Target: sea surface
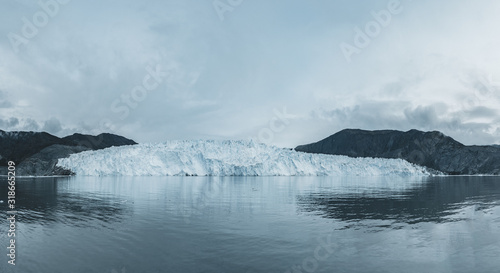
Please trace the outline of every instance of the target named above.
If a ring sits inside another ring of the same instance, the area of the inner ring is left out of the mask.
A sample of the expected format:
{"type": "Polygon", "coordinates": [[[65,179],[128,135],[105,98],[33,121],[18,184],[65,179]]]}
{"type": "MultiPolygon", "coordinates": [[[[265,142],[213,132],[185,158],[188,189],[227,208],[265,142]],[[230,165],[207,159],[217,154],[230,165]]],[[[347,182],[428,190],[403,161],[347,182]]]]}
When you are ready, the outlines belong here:
{"type": "Polygon", "coordinates": [[[45,273],[142,273],[171,272],[175,273],[206,272],[222,273],[287,272],[500,272],[500,177],[218,177],[76,177],[16,179],[16,266],[8,264],[7,178],[0,178],[0,227],[0,243],[1,247],[0,272],[45,273]]]}

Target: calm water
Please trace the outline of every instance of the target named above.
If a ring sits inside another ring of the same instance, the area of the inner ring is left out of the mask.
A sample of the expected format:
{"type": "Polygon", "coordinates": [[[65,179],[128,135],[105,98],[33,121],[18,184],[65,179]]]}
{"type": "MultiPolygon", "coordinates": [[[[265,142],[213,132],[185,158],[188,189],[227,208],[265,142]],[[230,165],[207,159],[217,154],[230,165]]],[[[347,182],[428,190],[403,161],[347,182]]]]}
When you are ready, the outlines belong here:
{"type": "MultiPolygon", "coordinates": [[[[17,186],[18,219],[16,266],[7,265],[7,203],[0,204],[0,241],[3,251],[0,267],[1,272],[89,273],[192,272],[418,272],[500,272],[500,177],[399,178],[265,177],[239,177],[217,178],[195,177],[165,177],[105,178],[71,177],[72,178],[18,179],[17,186]]],[[[1,178],[0,199],[5,201],[7,196],[6,178],[1,178]]]]}

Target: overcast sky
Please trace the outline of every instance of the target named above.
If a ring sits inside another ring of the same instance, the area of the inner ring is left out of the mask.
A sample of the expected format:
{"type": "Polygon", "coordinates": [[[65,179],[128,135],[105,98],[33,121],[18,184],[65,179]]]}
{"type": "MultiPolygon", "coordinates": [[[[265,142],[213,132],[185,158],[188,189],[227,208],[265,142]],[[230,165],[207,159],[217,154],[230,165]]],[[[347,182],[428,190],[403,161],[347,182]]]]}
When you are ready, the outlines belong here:
{"type": "Polygon", "coordinates": [[[77,132],[94,134],[106,131],[127,136],[139,142],[156,142],[174,139],[256,139],[286,148],[319,140],[345,128],[439,130],[466,144],[483,144],[500,143],[500,1],[327,0],[201,0],[153,1],[41,0],[42,6],[35,0],[0,0],[0,130],[45,130],[60,137],[77,132]]]}

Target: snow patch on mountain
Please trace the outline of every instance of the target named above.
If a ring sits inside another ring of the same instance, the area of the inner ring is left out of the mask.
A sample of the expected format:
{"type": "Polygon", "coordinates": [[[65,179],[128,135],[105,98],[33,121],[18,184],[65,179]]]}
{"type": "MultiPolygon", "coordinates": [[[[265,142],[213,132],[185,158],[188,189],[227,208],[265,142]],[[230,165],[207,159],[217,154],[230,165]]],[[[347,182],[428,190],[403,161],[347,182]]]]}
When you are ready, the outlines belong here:
{"type": "Polygon", "coordinates": [[[31,131],[27,132],[12,131],[12,132],[0,130],[0,138],[9,138],[15,140],[16,140],[22,139],[33,135],[36,133],[31,131]]]}
{"type": "Polygon", "coordinates": [[[59,159],[57,166],[70,170],[78,175],[91,176],[184,176],[188,175],[205,176],[337,176],[345,175],[370,176],[398,175],[403,176],[425,176],[430,174],[426,169],[400,159],[360,158],[352,158],[344,156],[303,153],[288,149],[284,149],[251,141],[172,141],[156,144],[141,144],[130,146],[113,147],[96,151],[87,151],[72,155],[67,158],[59,159]]]}

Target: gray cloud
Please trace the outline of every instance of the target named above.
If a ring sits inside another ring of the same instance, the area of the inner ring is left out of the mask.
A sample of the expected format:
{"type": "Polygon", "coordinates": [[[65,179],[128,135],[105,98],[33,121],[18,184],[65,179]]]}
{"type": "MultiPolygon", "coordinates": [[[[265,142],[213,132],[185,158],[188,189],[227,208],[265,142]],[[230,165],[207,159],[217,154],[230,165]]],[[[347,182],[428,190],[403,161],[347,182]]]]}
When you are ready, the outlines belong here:
{"type": "Polygon", "coordinates": [[[76,132],[83,133],[89,133],[92,131],[87,128],[81,124],[81,127],[70,128],[62,126],[61,122],[56,118],[52,118],[45,120],[41,123],[31,118],[25,118],[19,119],[15,117],[9,117],[11,118],[0,119],[0,129],[7,131],[44,131],[56,135],[60,137],[65,136],[72,134],[76,132]]]}
{"type": "Polygon", "coordinates": [[[5,99],[6,96],[2,90],[0,90],[0,108],[8,108],[12,107],[12,105],[9,101],[5,99]]]}
{"type": "Polygon", "coordinates": [[[24,119],[24,124],[22,124],[21,129],[23,131],[39,131],[40,127],[38,123],[34,119],[28,118],[25,121],[24,119]]]}
{"type": "Polygon", "coordinates": [[[52,134],[56,134],[58,133],[63,129],[59,120],[55,118],[52,118],[46,121],[45,122],[42,128],[42,130],[52,134]]]}
{"type": "Polygon", "coordinates": [[[112,1],[72,1],[63,7],[37,35],[15,53],[8,38],[9,33],[21,34],[24,16],[28,18],[41,9],[35,1],[8,1],[0,12],[0,77],[0,120],[1,128],[47,130],[60,135],[76,132],[97,133],[108,131],[125,135],[141,142],[199,138],[244,138],[255,135],[273,119],[273,109],[284,107],[297,118],[281,133],[276,135],[275,144],[290,146],[317,139],[346,127],[440,130],[464,142],[481,143],[498,141],[500,97],[500,52],[495,45],[500,43],[500,39],[492,26],[499,24],[498,10],[500,2],[492,0],[477,2],[457,1],[402,1],[403,11],[348,64],[338,46],[344,42],[353,43],[356,27],[362,28],[373,19],[371,12],[386,8],[388,0],[368,1],[362,5],[353,1],[247,1],[225,17],[221,22],[210,1],[121,1],[119,5],[112,1]],[[130,101],[136,87],[141,86],[149,73],[147,68],[159,65],[169,74],[158,86],[139,99],[130,101]],[[16,117],[19,124],[12,125],[6,117],[16,117]]]}
{"type": "Polygon", "coordinates": [[[437,130],[449,135],[466,144],[492,144],[498,141],[500,135],[497,128],[492,134],[491,130],[500,125],[499,120],[493,120],[486,122],[480,122],[470,121],[479,118],[496,118],[498,114],[497,110],[484,107],[477,107],[471,110],[454,112],[448,109],[446,105],[441,103],[432,105],[412,107],[410,102],[385,102],[366,102],[360,105],[338,109],[317,111],[312,113],[312,119],[322,119],[333,125],[331,133],[344,128],[387,129],[397,129],[402,130],[417,129],[425,131],[430,131],[437,130]]]}
{"type": "Polygon", "coordinates": [[[0,128],[5,128],[3,129],[9,130],[11,128],[15,127],[19,124],[19,120],[17,118],[11,117],[13,118],[5,119],[0,119],[0,128]]]}
{"type": "Polygon", "coordinates": [[[499,110],[483,106],[478,106],[464,111],[464,113],[467,117],[472,118],[497,118],[499,115],[499,110]]]}
{"type": "Polygon", "coordinates": [[[8,108],[12,107],[12,105],[9,101],[1,100],[0,101],[0,108],[8,108]]]}

